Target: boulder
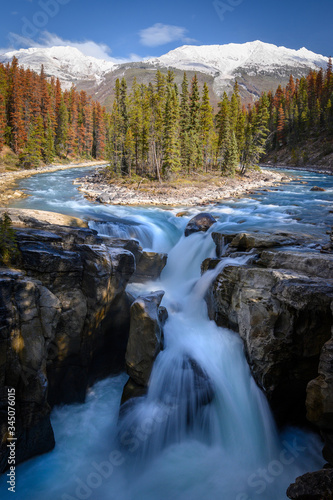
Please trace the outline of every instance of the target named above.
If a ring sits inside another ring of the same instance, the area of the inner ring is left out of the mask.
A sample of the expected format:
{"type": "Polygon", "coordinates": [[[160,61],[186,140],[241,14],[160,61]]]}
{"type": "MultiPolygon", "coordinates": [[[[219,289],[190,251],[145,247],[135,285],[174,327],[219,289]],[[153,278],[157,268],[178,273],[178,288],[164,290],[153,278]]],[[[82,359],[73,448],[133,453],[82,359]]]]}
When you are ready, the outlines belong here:
{"type": "Polygon", "coordinates": [[[289,486],[287,493],[288,498],[295,500],[333,500],[333,469],[329,468],[328,469],[324,469],[301,476],[296,479],[295,483],[289,486]]]}
{"type": "Polygon", "coordinates": [[[328,233],[330,237],[329,238],[329,242],[323,245],[321,249],[321,252],[326,253],[332,253],[333,251],[333,227],[329,233],[328,233]]]}
{"type": "Polygon", "coordinates": [[[165,316],[160,311],[160,304],[164,294],[164,291],[157,291],[139,297],[135,300],[130,309],[130,329],[128,343],[126,353],[126,362],[127,372],[133,381],[137,384],[146,387],[148,384],[154,361],[156,357],[163,347],[163,331],[160,316],[165,316]]]}
{"type": "Polygon", "coordinates": [[[183,364],[183,370],[189,372],[189,376],[185,377],[185,391],[184,389],[185,396],[194,395],[194,400],[187,399],[187,402],[189,414],[189,418],[191,417],[190,413],[210,403],[214,397],[214,391],[213,384],[205,370],[202,368],[196,360],[188,356],[185,356],[183,364]],[[186,381],[188,386],[186,388],[186,381]]]}
{"type": "Polygon", "coordinates": [[[136,265],[136,269],[134,273],[130,278],[130,282],[139,283],[144,283],[151,280],[155,280],[159,278],[162,271],[166,265],[167,261],[168,255],[163,253],[149,252],[144,251],[141,255],[137,257],[136,265]]]}
{"type": "Polygon", "coordinates": [[[124,387],[121,400],[121,405],[123,405],[128,401],[134,398],[141,397],[145,395],[146,395],[148,388],[138,384],[131,378],[130,377],[124,387]]]}
{"type": "Polygon", "coordinates": [[[207,213],[200,213],[191,219],[188,223],[185,229],[185,237],[187,237],[192,234],[198,232],[206,232],[215,222],[216,224],[216,220],[211,214],[207,213]]]}
{"type": "Polygon", "coordinates": [[[324,188],[316,186],[315,186],[311,188],[310,191],[321,192],[327,191],[324,188]]]}
{"type": "Polygon", "coordinates": [[[205,273],[205,272],[210,270],[214,270],[221,261],[221,259],[219,258],[208,258],[204,260],[201,265],[201,274],[205,273]]]}
{"type": "Polygon", "coordinates": [[[229,255],[235,252],[248,252],[254,249],[261,251],[268,248],[294,245],[292,246],[308,243],[313,243],[313,237],[306,234],[297,234],[297,236],[291,233],[285,232],[266,233],[260,232],[247,233],[245,232],[230,234],[226,234],[213,232],[212,237],[216,245],[216,251],[217,257],[221,257],[223,255],[229,255]]]}

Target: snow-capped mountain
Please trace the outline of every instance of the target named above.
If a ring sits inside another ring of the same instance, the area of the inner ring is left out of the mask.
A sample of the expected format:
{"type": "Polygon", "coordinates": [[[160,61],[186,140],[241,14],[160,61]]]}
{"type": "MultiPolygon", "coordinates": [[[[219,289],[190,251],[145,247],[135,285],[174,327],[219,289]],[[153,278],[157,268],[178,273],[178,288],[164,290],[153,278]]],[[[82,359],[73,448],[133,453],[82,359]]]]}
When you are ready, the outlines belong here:
{"type": "Polygon", "coordinates": [[[214,91],[219,95],[225,90],[233,86],[235,79],[237,79],[244,91],[248,91],[256,96],[260,94],[262,90],[268,90],[272,87],[262,89],[263,77],[270,82],[272,78],[277,80],[281,83],[292,74],[297,77],[307,74],[310,69],[318,69],[327,67],[328,58],[310,51],[303,47],[298,50],[290,49],[258,41],[241,44],[194,46],[185,45],[169,52],[161,57],[148,60],[149,63],[157,67],[161,66],[175,68],[180,70],[201,72],[210,75],[214,78],[214,91]]]}
{"type": "Polygon", "coordinates": [[[12,60],[14,56],[18,58],[19,64],[26,68],[29,68],[39,73],[43,63],[46,75],[59,78],[64,87],[68,87],[78,82],[87,81],[93,81],[94,84],[101,82],[105,73],[110,72],[116,65],[112,62],[84,55],[81,51],[74,47],[66,46],[57,46],[48,48],[35,48],[23,49],[16,51],[8,52],[0,56],[0,62],[5,63],[12,60]]]}
{"type": "Polygon", "coordinates": [[[247,102],[256,99],[262,91],[275,90],[279,84],[285,85],[291,73],[296,78],[306,75],[310,69],[318,69],[327,67],[328,58],[303,48],[295,50],[258,41],[240,44],[195,46],[185,45],[171,51],[164,55],[139,62],[119,64],[85,55],[76,48],[59,46],[48,48],[33,48],[10,52],[0,55],[0,62],[9,62],[15,55],[24,67],[39,71],[42,63],[47,75],[58,77],[67,89],[73,82],[79,88],[84,89],[93,94],[104,103],[109,104],[116,78],[125,77],[130,85],[134,77],[146,84],[152,78],[152,72],[159,68],[163,71],[170,67],[176,74],[176,83],[180,83],[183,71],[187,71],[190,77],[197,72],[200,82],[207,81],[216,100],[220,98],[224,90],[230,91],[236,78],[240,86],[241,95],[247,102]]]}
{"type": "Polygon", "coordinates": [[[280,67],[303,67],[315,69],[327,65],[328,58],[314,53],[304,48],[297,50],[291,49],[257,41],[241,44],[211,45],[195,46],[185,45],[171,51],[160,57],[148,60],[152,64],[178,68],[184,70],[200,71],[214,76],[218,73],[226,78],[233,78],[239,69],[246,69],[251,70],[256,68],[260,71],[274,71],[280,67]]]}

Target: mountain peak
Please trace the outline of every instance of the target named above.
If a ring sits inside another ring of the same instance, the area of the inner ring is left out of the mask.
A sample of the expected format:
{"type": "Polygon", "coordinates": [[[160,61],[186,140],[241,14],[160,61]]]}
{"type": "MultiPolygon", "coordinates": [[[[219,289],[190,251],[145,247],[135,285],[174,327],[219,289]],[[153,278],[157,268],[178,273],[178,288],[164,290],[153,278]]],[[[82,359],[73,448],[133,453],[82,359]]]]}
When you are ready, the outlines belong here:
{"type": "Polygon", "coordinates": [[[70,46],[55,46],[51,47],[35,47],[13,51],[0,55],[0,62],[6,63],[11,61],[14,56],[19,60],[19,64],[26,68],[39,72],[42,64],[43,64],[46,75],[58,77],[64,86],[68,88],[74,83],[85,81],[93,81],[98,84],[106,73],[110,71],[116,66],[113,62],[95,58],[84,54],[76,47],[70,46]]]}
{"type": "MultiPolygon", "coordinates": [[[[318,69],[327,67],[328,58],[310,51],[304,47],[297,50],[275,45],[257,40],[240,44],[232,43],[221,45],[183,45],[161,56],[142,61],[143,66],[148,69],[161,68],[171,68],[178,72],[189,71],[201,74],[203,80],[208,77],[212,79],[213,92],[218,98],[222,96],[224,90],[230,92],[236,78],[240,86],[242,97],[247,101],[256,99],[262,91],[274,90],[280,84],[286,84],[291,73],[296,79],[307,74],[310,69],[318,69]]],[[[85,55],[76,47],[70,46],[55,46],[46,48],[38,47],[9,52],[0,56],[0,62],[6,63],[16,56],[22,66],[39,72],[43,63],[46,75],[58,77],[63,85],[68,88],[74,83],[94,94],[105,84],[106,88],[101,93],[103,102],[112,91],[110,84],[114,85],[116,78],[126,76],[126,71],[136,72],[136,63],[128,63],[123,65],[85,55]]],[[[139,80],[143,76],[138,74],[139,80]]]]}

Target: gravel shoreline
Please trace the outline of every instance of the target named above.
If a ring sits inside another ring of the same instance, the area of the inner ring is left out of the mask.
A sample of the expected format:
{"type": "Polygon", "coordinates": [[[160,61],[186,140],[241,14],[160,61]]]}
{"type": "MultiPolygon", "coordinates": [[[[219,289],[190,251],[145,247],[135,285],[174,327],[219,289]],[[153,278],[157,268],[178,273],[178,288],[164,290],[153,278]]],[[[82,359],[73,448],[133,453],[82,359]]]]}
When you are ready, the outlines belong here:
{"type": "Polygon", "coordinates": [[[13,200],[22,198],[28,196],[18,189],[16,184],[18,180],[29,177],[33,175],[61,170],[67,170],[67,169],[102,165],[106,165],[106,161],[88,161],[86,162],[69,164],[67,165],[54,165],[26,170],[8,171],[0,173],[0,206],[5,206],[12,202],[13,200]]]}
{"type": "Polygon", "coordinates": [[[270,169],[272,169],[273,172],[275,168],[286,170],[301,171],[305,171],[319,174],[328,175],[333,175],[333,170],[331,169],[326,169],[322,166],[318,165],[300,166],[295,166],[283,164],[279,164],[276,168],[270,163],[264,163],[260,166],[270,169]]]}
{"type": "Polygon", "coordinates": [[[116,183],[108,184],[104,178],[102,173],[98,172],[84,178],[78,179],[75,183],[79,185],[79,189],[85,196],[88,200],[113,205],[130,205],[134,206],[138,205],[159,206],[187,206],[204,205],[239,196],[246,194],[253,194],[253,190],[264,189],[269,189],[270,186],[276,186],[282,182],[291,180],[295,177],[286,177],[286,175],[270,170],[260,171],[252,171],[248,173],[243,177],[231,178],[222,178],[218,185],[208,185],[204,186],[188,185],[170,186],[164,187],[163,185],[147,186],[139,182],[131,187],[116,183]]]}

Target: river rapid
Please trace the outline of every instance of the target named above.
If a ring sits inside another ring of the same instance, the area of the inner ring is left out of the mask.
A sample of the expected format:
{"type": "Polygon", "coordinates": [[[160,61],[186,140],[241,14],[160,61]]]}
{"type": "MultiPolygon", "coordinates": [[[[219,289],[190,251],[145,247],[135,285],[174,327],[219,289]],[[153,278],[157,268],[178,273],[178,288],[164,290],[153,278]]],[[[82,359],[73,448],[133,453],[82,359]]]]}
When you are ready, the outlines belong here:
{"type": "MultiPolygon", "coordinates": [[[[162,304],[168,309],[169,317],[164,328],[165,348],[156,358],[147,396],[136,400],[119,422],[119,405],[123,387],[128,378],[125,373],[99,382],[90,389],[85,403],[56,407],[51,414],[57,444],[53,452],[31,460],[17,467],[16,499],[22,500],[67,500],[71,499],[122,500],[286,500],[286,488],[298,475],[321,468],[323,464],[320,439],[308,430],[295,428],[277,429],[265,397],[253,380],[243,352],[242,342],[236,333],[219,327],[208,318],[204,295],[211,282],[224,265],[242,263],[240,259],[224,259],[215,271],[209,271],[201,277],[200,266],[205,257],[215,257],[215,247],[210,232],[270,231],[275,230],[315,235],[317,241],[311,245],[313,250],[333,224],[332,205],[333,177],[304,172],[295,172],[295,181],[245,198],[233,199],[206,207],[179,208],[107,206],[87,201],[71,181],[90,172],[85,168],[38,175],[20,181],[19,188],[31,196],[16,203],[11,207],[41,209],[76,216],[89,221],[89,226],[103,235],[138,239],[145,250],[168,253],[168,262],[159,281],[127,287],[135,295],[152,290],[165,290],[162,304]],[[199,408],[195,404],[193,373],[187,368],[193,359],[212,381],[214,397],[211,403],[199,408]],[[207,233],[198,233],[185,238],[183,234],[187,222],[200,211],[210,212],[218,220],[207,233]],[[326,187],[324,192],[309,191],[313,185],[326,187]],[[177,213],[184,210],[188,213],[182,217],[176,217],[177,213]]],[[[1,498],[10,498],[4,475],[0,480],[1,498]]]]}

